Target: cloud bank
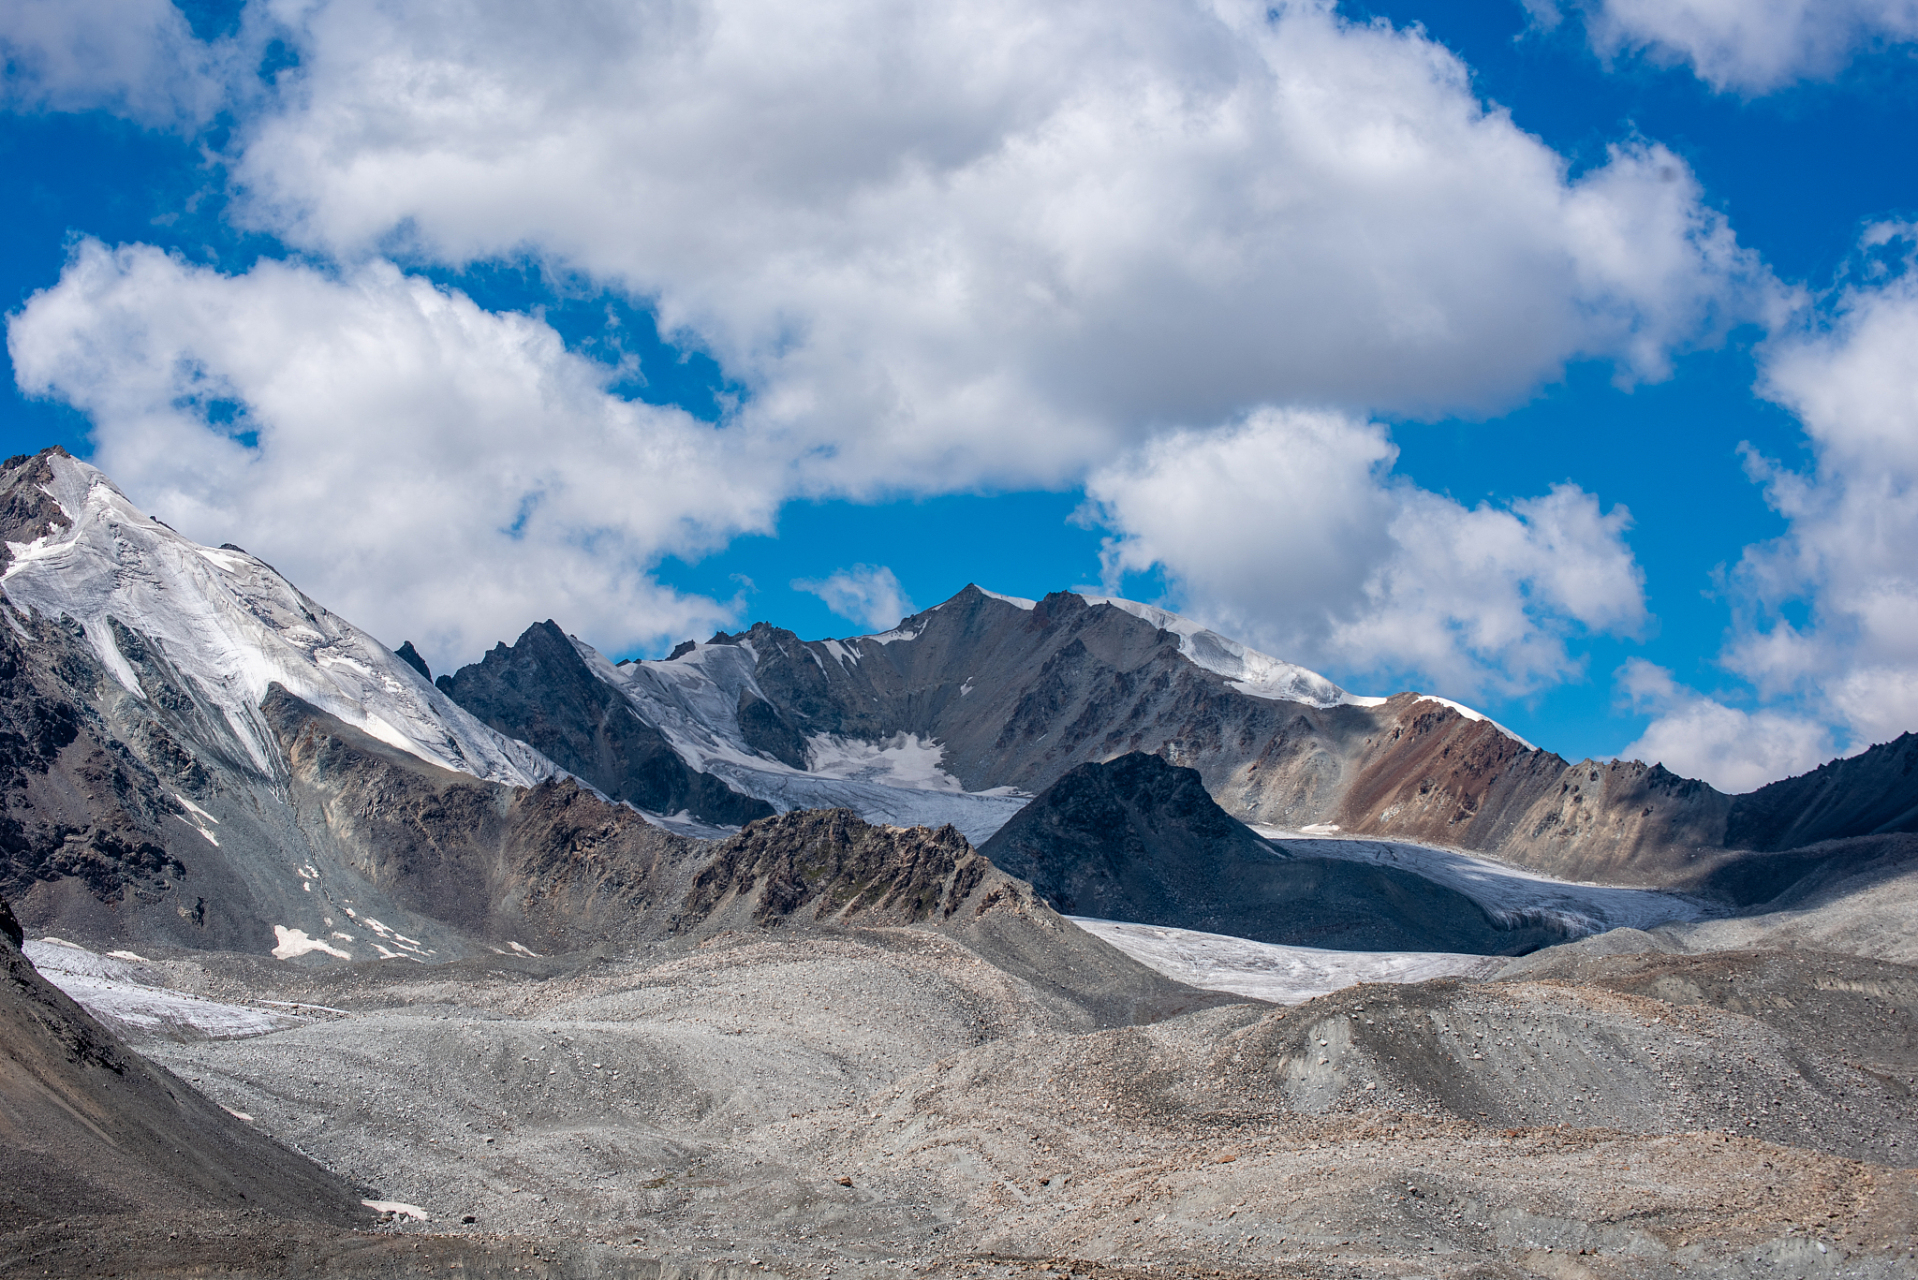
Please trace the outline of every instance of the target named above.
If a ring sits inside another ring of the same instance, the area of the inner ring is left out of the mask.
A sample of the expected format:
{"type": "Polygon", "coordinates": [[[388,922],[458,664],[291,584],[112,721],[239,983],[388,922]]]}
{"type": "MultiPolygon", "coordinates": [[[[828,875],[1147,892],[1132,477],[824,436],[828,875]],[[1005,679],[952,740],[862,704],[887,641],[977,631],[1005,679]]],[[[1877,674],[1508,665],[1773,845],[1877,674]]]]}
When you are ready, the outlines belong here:
{"type": "Polygon", "coordinates": [[[1596,498],[1568,484],[1504,508],[1468,507],[1389,475],[1396,451],[1378,425],[1335,413],[1267,410],[1256,413],[1231,430],[1169,436],[1093,474],[1087,488],[1103,522],[1120,531],[1104,553],[1109,584],[1124,572],[1162,568],[1179,606],[1223,629],[1291,659],[1385,679],[1424,679],[1461,696],[1526,694],[1582,673],[1566,642],[1582,633],[1636,634],[1647,621],[1641,572],[1624,538],[1630,515],[1620,507],[1603,512],[1596,498]]]}
{"type": "Polygon", "coordinates": [[[269,261],[230,277],[143,246],[118,249],[82,242],[58,287],[35,296],[9,328],[9,350],[23,390],[61,396],[95,421],[96,463],[163,519],[206,543],[235,542],[267,559],[313,596],[393,644],[412,637],[439,667],[524,628],[528,619],[552,615],[616,648],[709,629],[730,615],[713,601],[677,595],[645,574],[661,554],[702,554],[742,531],[770,528],[774,487],[718,433],[680,411],[624,401],[604,388],[613,371],[569,354],[550,327],[522,315],[499,315],[379,262],[339,275],[269,261]]]}
{"type": "Polygon", "coordinates": [[[227,68],[237,51],[232,42],[208,44],[196,39],[183,13],[167,0],[12,0],[0,9],[0,108],[63,111],[105,110],[162,128],[190,126],[209,119],[226,96],[227,68]]]}
{"type": "Polygon", "coordinates": [[[1780,290],[1711,208],[1684,162],[1654,143],[1628,139],[1583,174],[1473,93],[1467,67],[1420,31],[1343,20],[1330,3],[985,3],[954,9],[888,0],[587,2],[559,22],[541,6],[498,0],[317,0],[249,8],[246,40],[282,39],[298,61],[228,102],[238,217],[300,249],[310,261],[222,274],[140,247],[81,246],[63,277],[9,322],[21,386],[87,412],[102,463],[141,501],[197,538],[243,542],[380,633],[422,632],[441,659],[550,613],[612,650],[726,620],[727,608],[664,591],[649,574],[662,555],[696,555],[770,523],[784,500],[1085,484],[1115,532],[1114,566],[1161,565],[1213,619],[1454,691],[1534,690],[1580,669],[1570,643],[1583,631],[1634,633],[1644,613],[1622,513],[1571,487],[1501,509],[1467,509],[1394,480],[1375,414],[1488,411],[1520,401],[1575,358],[1610,359],[1624,381],[1665,376],[1672,354],[1779,307],[1780,290]],[[675,342],[711,353],[746,396],[717,426],[618,398],[609,370],[572,355],[537,318],[488,312],[408,268],[533,259],[653,307],[675,342]],[[1255,528],[1281,493],[1317,497],[1289,459],[1318,455],[1351,507],[1269,530],[1304,548],[1266,572],[1222,524],[1174,530],[1164,517],[1215,467],[1255,528]]]}

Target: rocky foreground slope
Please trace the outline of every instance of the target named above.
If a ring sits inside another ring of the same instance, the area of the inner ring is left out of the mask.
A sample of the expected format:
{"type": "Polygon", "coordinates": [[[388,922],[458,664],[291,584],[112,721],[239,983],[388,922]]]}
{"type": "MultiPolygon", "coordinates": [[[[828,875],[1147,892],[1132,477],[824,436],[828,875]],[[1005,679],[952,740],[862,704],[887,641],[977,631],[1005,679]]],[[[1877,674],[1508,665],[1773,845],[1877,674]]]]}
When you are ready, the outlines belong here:
{"type": "Polygon", "coordinates": [[[176,980],[214,996],[245,991],[323,1008],[306,1028],[248,1040],[153,1044],[147,1050],[226,1105],[432,1220],[390,1225],[421,1262],[485,1276],[523,1265],[549,1275],[996,1276],[1023,1274],[1341,1277],[1911,1275],[1918,1192],[1910,1160],[1918,990],[1909,967],[1820,954],[1578,955],[1499,982],[1358,987],[1287,1009],[1236,1001],[1144,1023],[1105,1021],[1070,989],[1046,995],[936,929],[810,927],[712,934],[703,944],[619,957],[486,957],[426,971],[388,965],[303,968],[208,956],[168,962],[176,980]]]}
{"type": "Polygon", "coordinates": [[[5,902],[0,902],[0,1239],[71,1218],[187,1218],[218,1226],[245,1216],[297,1219],[334,1228],[372,1221],[353,1186],[237,1119],[168,1071],[123,1047],[115,1036],[39,975],[20,952],[21,932],[5,902]]]}

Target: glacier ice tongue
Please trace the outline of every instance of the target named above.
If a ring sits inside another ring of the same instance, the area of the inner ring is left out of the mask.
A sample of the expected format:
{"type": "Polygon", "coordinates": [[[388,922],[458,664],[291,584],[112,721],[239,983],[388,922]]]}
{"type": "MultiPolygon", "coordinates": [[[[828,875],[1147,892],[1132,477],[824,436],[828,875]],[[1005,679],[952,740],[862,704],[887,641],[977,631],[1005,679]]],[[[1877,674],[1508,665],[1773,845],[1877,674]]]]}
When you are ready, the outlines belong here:
{"type": "Polygon", "coordinates": [[[267,564],[237,549],[201,547],[138,510],[98,469],[58,454],[49,459],[54,478],[46,490],[67,516],[70,524],[28,544],[13,544],[14,560],[0,580],[0,591],[18,611],[77,621],[108,671],[135,696],[146,697],[140,679],[115,640],[111,620],[142,637],[188,682],[262,774],[275,775],[278,751],[258,706],[273,683],[374,737],[441,767],[506,784],[531,786],[559,770],[531,747],[496,733],[459,707],[376,640],[304,596],[267,564]]]}

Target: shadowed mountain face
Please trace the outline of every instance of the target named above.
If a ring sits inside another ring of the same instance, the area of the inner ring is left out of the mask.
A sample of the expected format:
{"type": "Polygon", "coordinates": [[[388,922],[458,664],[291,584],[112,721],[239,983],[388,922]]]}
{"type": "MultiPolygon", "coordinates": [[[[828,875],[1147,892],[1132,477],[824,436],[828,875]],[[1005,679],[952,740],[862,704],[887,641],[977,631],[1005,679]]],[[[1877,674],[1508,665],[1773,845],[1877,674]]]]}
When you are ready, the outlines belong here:
{"type": "Polygon", "coordinates": [[[235,1119],[175,1076],[124,1048],[113,1035],[39,975],[18,948],[19,930],[9,909],[0,902],[0,1232],[82,1215],[134,1215],[204,1209],[249,1210],[337,1225],[372,1221],[355,1191],[342,1180],[235,1119]]]}
{"type": "MultiPolygon", "coordinates": [[[[1164,978],[1063,921],[1020,882],[995,867],[954,830],[876,826],[845,810],[795,812],[756,821],[721,841],[688,840],[651,825],[629,807],[608,803],[569,778],[517,789],[435,768],[275,689],[265,707],[288,760],[290,800],[330,872],[315,879],[315,909],[345,911],[344,891],[376,892],[421,925],[415,947],[434,942],[448,959],[470,938],[500,949],[518,943],[542,952],[706,939],[720,933],[913,926],[938,930],[1031,985],[1057,1010],[1090,1026],[1149,1021],[1225,1000],[1164,978]]],[[[415,955],[389,936],[379,946],[415,955]]]]}
{"type": "Polygon", "coordinates": [[[530,744],[562,767],[614,798],[664,815],[688,811],[706,823],[736,825],[774,813],[766,801],[739,793],[718,779],[688,767],[659,730],[641,719],[627,700],[592,673],[568,639],[551,620],[530,626],[511,648],[499,644],[477,663],[438,680],[439,687],[488,726],[530,744]]]}
{"type": "Polygon", "coordinates": [[[981,850],[998,866],[1031,882],[1035,892],[1061,912],[1240,936],[1270,943],[1348,949],[1517,954],[1567,939],[1563,930],[1541,922],[1519,922],[1506,928],[1465,896],[1402,870],[1344,861],[1285,857],[1214,803],[1196,771],[1167,764],[1161,757],[1132,753],[1113,761],[1075,767],[1005,825],[981,850]]]}
{"type": "Polygon", "coordinates": [[[1767,852],[1798,848],[1826,840],[1918,831],[1918,733],[1908,733],[1891,742],[1877,745],[1854,757],[1831,761],[1804,775],[1782,780],[1734,798],[1728,818],[1726,846],[1767,852]]]}

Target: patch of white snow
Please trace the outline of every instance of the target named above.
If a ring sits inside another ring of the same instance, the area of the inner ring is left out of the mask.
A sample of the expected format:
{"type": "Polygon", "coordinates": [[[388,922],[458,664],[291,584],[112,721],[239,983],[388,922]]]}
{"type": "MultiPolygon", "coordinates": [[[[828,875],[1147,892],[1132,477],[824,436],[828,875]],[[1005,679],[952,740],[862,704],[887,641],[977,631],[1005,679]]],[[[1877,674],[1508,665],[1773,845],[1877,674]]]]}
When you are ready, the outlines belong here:
{"type": "Polygon", "coordinates": [[[1352,696],[1320,674],[1252,649],[1184,617],[1157,607],[1116,597],[1081,596],[1090,606],[1110,605],[1179,637],[1180,652],[1197,666],[1224,677],[1235,691],[1264,699],[1297,702],[1324,709],[1347,703],[1352,696]]]}
{"type": "Polygon", "coordinates": [[[139,967],[151,963],[131,951],[120,950],[101,955],[72,943],[50,937],[27,942],[22,951],[44,977],[101,1021],[125,1033],[199,1039],[227,1039],[262,1035],[299,1024],[294,1017],[210,1000],[161,985],[158,972],[139,967]]]}
{"type": "Polygon", "coordinates": [[[1495,919],[1508,926],[1530,921],[1553,922],[1577,934],[1591,934],[1622,927],[1650,929],[1661,924],[1696,921],[1714,913],[1702,900],[1663,890],[1563,881],[1463,851],[1415,843],[1357,837],[1330,837],[1319,827],[1296,832],[1255,824],[1251,828],[1288,855],[1359,861],[1400,868],[1453,889],[1478,902],[1495,919]]]}
{"type": "Polygon", "coordinates": [[[347,952],[331,945],[323,940],[309,937],[304,930],[292,929],[277,924],[273,926],[277,942],[270,954],[279,959],[286,960],[314,952],[319,952],[350,961],[353,957],[347,952]]]}

